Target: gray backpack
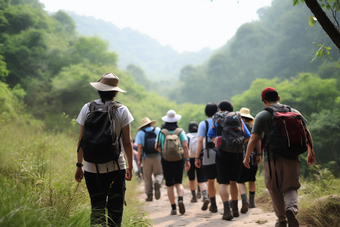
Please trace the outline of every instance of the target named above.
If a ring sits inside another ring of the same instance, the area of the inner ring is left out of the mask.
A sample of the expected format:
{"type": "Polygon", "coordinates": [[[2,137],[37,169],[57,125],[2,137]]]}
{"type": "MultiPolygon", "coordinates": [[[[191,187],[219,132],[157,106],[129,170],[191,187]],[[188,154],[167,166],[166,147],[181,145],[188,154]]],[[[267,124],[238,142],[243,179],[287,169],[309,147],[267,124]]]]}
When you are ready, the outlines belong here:
{"type": "Polygon", "coordinates": [[[179,138],[179,136],[183,129],[179,128],[177,128],[172,134],[166,129],[162,129],[161,131],[164,135],[165,137],[163,146],[162,157],[167,161],[178,161],[182,159],[183,150],[180,144],[181,144],[181,142],[179,138]]]}

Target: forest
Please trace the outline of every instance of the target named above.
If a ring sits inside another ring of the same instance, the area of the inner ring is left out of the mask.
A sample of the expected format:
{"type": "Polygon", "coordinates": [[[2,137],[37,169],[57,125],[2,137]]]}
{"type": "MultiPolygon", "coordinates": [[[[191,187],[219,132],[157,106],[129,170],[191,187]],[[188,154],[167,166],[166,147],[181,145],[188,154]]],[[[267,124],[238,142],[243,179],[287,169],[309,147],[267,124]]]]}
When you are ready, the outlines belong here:
{"type": "MultiPolygon", "coordinates": [[[[52,163],[52,152],[58,156],[72,178],[74,168],[69,167],[75,160],[76,141],[79,126],[74,122],[82,106],[86,103],[99,97],[97,93],[88,82],[96,82],[104,72],[114,72],[120,79],[119,86],[128,93],[118,95],[116,99],[128,107],[135,119],[131,125],[133,138],[143,116],[157,120],[157,127],[162,124],[161,118],[171,108],[183,116],[178,125],[186,130],[190,121],[200,122],[205,119],[204,110],[205,104],[209,102],[218,102],[224,99],[232,100],[235,110],[245,107],[249,108],[253,116],[264,108],[260,96],[262,90],[268,86],[276,88],[281,98],[281,103],[287,104],[299,110],[308,121],[308,127],[313,137],[317,161],[322,168],[326,168],[337,178],[340,174],[340,140],[340,88],[339,51],[319,25],[310,26],[307,19],[311,13],[305,5],[294,6],[291,1],[274,0],[271,7],[259,9],[260,20],[245,24],[239,28],[234,37],[201,65],[187,65],[182,67],[178,80],[168,89],[169,93],[160,95],[161,90],[153,89],[150,85],[158,82],[150,80],[140,67],[131,64],[126,70],[118,67],[118,54],[109,50],[109,43],[96,36],[81,36],[76,31],[76,24],[68,14],[62,11],[50,15],[44,11],[42,4],[37,0],[0,0],[0,131],[1,135],[0,158],[1,184],[15,188],[22,187],[28,182],[35,191],[43,190],[39,185],[43,184],[50,185],[44,191],[46,200],[38,202],[49,204],[58,203],[54,193],[59,190],[61,194],[71,195],[75,187],[63,188],[59,182],[52,188],[46,177],[47,165],[52,163]],[[330,46],[330,55],[322,61],[320,57],[312,61],[318,48],[314,43],[330,46]],[[29,175],[29,170],[23,168],[29,157],[39,149],[44,151],[31,162],[38,174],[29,175]],[[139,75],[144,75],[146,81],[151,81],[149,85],[138,80],[139,75]],[[19,179],[25,179],[21,186],[13,184],[19,179]],[[45,139],[37,140],[38,135],[45,139]],[[51,159],[47,161],[47,153],[51,159]]],[[[313,171],[302,161],[301,173],[305,177],[312,176],[313,171]]],[[[1,190],[2,196],[8,192],[1,190]]]]}

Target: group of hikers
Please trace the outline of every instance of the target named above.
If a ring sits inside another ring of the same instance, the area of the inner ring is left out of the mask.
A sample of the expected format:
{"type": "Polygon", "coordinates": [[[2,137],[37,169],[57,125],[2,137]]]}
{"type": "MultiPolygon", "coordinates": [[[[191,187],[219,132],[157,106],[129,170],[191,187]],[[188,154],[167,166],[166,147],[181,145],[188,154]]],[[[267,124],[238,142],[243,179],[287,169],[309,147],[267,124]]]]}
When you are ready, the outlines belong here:
{"type": "MultiPolygon", "coordinates": [[[[136,147],[137,165],[143,168],[143,175],[145,186],[146,201],[150,202],[161,197],[161,189],[164,179],[167,190],[167,194],[171,207],[170,215],[177,215],[177,206],[180,214],[185,214],[184,189],[182,184],[183,170],[187,171],[192,198],[190,202],[195,203],[202,197],[202,211],[208,210],[213,213],[219,212],[216,202],[216,180],[219,185],[219,194],[223,203],[223,220],[230,220],[255,207],[256,173],[264,153],[264,169],[265,185],[269,192],[278,221],[274,226],[279,227],[287,226],[291,227],[300,226],[296,216],[298,212],[297,190],[300,186],[300,155],[308,150],[307,159],[308,166],[315,162],[312,138],[306,126],[307,122],[297,110],[279,103],[280,97],[274,88],[268,87],[262,91],[261,96],[265,109],[253,117],[248,108],[242,108],[238,111],[234,111],[232,103],[224,99],[217,104],[209,102],[205,108],[206,119],[198,123],[193,121],[188,124],[188,134],[176,124],[182,117],[173,110],[169,110],[162,118],[164,122],[160,128],[155,126],[156,121],[143,117],[135,139],[136,147]],[[239,193],[242,200],[242,207],[238,207],[239,193]],[[249,182],[249,196],[248,197],[245,182],[249,182]],[[175,188],[178,196],[176,205],[175,188]]],[[[98,91],[100,98],[84,105],[76,121],[80,124],[75,180],[80,183],[84,176],[91,201],[91,225],[121,226],[125,193],[125,180],[131,180],[133,172],[133,149],[130,124],[134,120],[128,108],[115,100],[116,93],[125,91],[118,87],[119,78],[112,73],[105,73],[97,82],[89,83],[98,91]]]]}

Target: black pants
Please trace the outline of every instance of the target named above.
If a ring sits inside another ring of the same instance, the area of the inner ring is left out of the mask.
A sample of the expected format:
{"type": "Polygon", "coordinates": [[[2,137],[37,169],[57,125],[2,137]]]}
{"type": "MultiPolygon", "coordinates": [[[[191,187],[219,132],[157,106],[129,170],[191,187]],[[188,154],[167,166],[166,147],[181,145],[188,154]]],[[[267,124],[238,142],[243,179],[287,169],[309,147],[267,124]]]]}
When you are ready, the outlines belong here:
{"type": "Polygon", "coordinates": [[[107,208],[108,214],[108,221],[107,219],[108,226],[121,226],[123,211],[123,206],[124,202],[126,185],[125,184],[125,169],[120,171],[115,171],[107,173],[101,174],[85,172],[84,176],[85,176],[86,185],[90,196],[91,202],[91,226],[99,224],[100,225],[106,226],[106,218],[105,211],[107,208]]]}

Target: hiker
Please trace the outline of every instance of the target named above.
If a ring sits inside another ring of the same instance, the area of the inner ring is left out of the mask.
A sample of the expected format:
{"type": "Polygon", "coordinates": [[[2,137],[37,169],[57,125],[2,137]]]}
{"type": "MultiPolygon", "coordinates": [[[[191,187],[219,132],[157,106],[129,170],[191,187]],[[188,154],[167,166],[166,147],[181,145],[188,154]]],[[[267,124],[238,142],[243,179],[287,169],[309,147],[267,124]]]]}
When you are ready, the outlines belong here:
{"type": "Polygon", "coordinates": [[[138,165],[137,158],[138,156],[137,145],[135,145],[135,141],[133,138],[133,170],[138,179],[139,182],[141,179],[140,173],[140,169],[138,165]]]}
{"type": "Polygon", "coordinates": [[[197,177],[197,181],[198,185],[206,190],[207,186],[206,184],[207,180],[204,173],[203,168],[198,168],[195,166],[196,148],[197,150],[198,137],[197,133],[198,129],[198,123],[194,121],[190,122],[188,127],[189,133],[187,133],[190,162],[190,168],[187,172],[189,180],[189,185],[192,195],[191,203],[196,203],[197,201],[198,196],[196,194],[196,187],[195,174],[197,177]]]}
{"type": "Polygon", "coordinates": [[[306,121],[298,111],[285,105],[279,103],[280,97],[275,89],[271,87],[266,87],[261,94],[262,101],[266,109],[258,113],[255,118],[251,137],[248,144],[246,155],[243,162],[246,167],[249,168],[250,156],[263,132],[265,134],[266,140],[264,163],[265,185],[269,192],[278,221],[274,227],[284,227],[288,224],[289,227],[298,227],[299,223],[296,217],[298,210],[298,200],[297,191],[300,187],[300,162],[299,154],[308,150],[307,159],[307,164],[312,165],[315,161],[312,138],[310,133],[306,127],[306,121]],[[285,127],[286,131],[277,130],[280,126],[285,127]],[[279,116],[286,116],[284,120],[279,116]],[[291,135],[294,133],[293,138],[291,135]]]}
{"type": "Polygon", "coordinates": [[[165,123],[157,137],[155,147],[162,155],[161,164],[162,162],[163,174],[165,179],[165,183],[167,187],[167,192],[169,201],[171,205],[171,215],[176,215],[177,213],[175,198],[174,188],[176,188],[177,193],[178,197],[178,203],[180,215],[185,213],[185,208],[183,200],[184,193],[184,189],[182,184],[183,168],[184,164],[183,153],[184,150],[185,164],[185,168],[187,172],[190,168],[190,161],[188,152],[187,139],[184,130],[178,127],[177,122],[181,119],[181,115],[177,114],[174,110],[169,110],[166,116],[163,116],[162,119],[165,123]]]}
{"type": "Polygon", "coordinates": [[[239,217],[238,204],[238,189],[237,182],[242,166],[244,143],[250,138],[250,133],[241,118],[240,114],[237,112],[233,112],[233,106],[231,102],[223,99],[218,105],[219,111],[213,117],[214,125],[209,130],[207,136],[213,138],[216,148],[216,156],[217,178],[219,185],[219,190],[224,208],[224,213],[222,217],[223,220],[230,220],[234,217],[239,217]],[[230,209],[229,194],[231,195],[232,201],[232,213],[230,209]],[[228,187],[230,184],[230,194],[228,187]]]}
{"type": "MultiPolygon", "coordinates": [[[[241,213],[245,213],[248,211],[248,207],[251,208],[255,208],[256,206],[255,202],[256,180],[256,174],[258,169],[258,165],[261,161],[261,140],[258,140],[256,147],[251,154],[250,170],[243,165],[242,164],[242,169],[237,182],[238,182],[239,193],[240,193],[242,200],[242,204],[241,213]],[[247,196],[247,188],[245,184],[247,181],[249,185],[249,202],[247,196]]],[[[244,107],[239,110],[242,119],[250,133],[252,130],[254,118],[250,113],[249,109],[244,107]]],[[[247,149],[248,141],[245,145],[243,152],[243,158],[245,157],[246,147],[247,149]]]]}
{"type": "Polygon", "coordinates": [[[118,87],[119,78],[112,73],[105,73],[98,82],[89,83],[98,91],[100,98],[84,105],[79,114],[76,120],[80,125],[80,131],[78,143],[78,148],[75,178],[76,182],[81,182],[84,176],[91,202],[91,226],[96,225],[121,226],[126,185],[125,180],[131,181],[132,175],[132,170],[133,166],[132,161],[132,140],[130,130],[130,124],[134,119],[129,111],[127,107],[114,100],[118,92],[126,92],[118,87]],[[96,146],[96,142],[102,142],[104,137],[109,139],[96,146]],[[124,153],[127,159],[127,165],[124,157],[124,153]],[[121,143],[125,152],[123,153],[121,143]],[[85,160],[85,164],[83,167],[83,160],[85,160]],[[107,112],[102,112],[107,108],[107,112]]]}
{"type": "Polygon", "coordinates": [[[148,117],[144,117],[141,121],[141,125],[137,128],[136,142],[138,145],[138,158],[137,158],[139,168],[141,165],[141,161],[143,164],[143,174],[145,186],[145,192],[148,197],[144,200],[149,202],[153,200],[153,188],[155,192],[155,199],[158,200],[161,195],[160,191],[161,185],[163,178],[161,160],[161,156],[159,152],[155,148],[155,140],[157,136],[161,129],[157,127],[152,127],[156,122],[155,120],[151,121],[148,117]],[[152,175],[154,176],[154,182],[153,184],[152,175]]]}
{"type": "Polygon", "coordinates": [[[202,193],[203,199],[203,204],[201,208],[203,210],[207,210],[210,202],[209,211],[214,213],[218,212],[216,201],[216,187],[215,180],[217,177],[217,173],[215,157],[216,151],[213,149],[215,146],[211,139],[207,135],[209,128],[213,125],[212,116],[219,110],[216,104],[211,102],[206,105],[205,110],[205,114],[208,118],[205,120],[200,122],[198,129],[198,141],[196,150],[195,165],[198,168],[203,168],[204,173],[207,179],[208,184],[200,184],[200,189],[202,193]]]}

